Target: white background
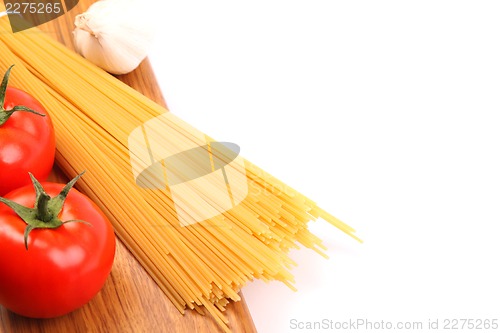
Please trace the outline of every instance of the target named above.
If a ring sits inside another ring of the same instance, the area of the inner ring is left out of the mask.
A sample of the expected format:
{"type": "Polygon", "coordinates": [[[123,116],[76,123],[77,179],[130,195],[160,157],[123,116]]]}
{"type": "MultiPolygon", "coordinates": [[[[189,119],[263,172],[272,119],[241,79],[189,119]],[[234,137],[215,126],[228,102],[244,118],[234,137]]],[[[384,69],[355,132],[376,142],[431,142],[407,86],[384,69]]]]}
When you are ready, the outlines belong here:
{"type": "Polygon", "coordinates": [[[426,329],[429,320],[463,319],[500,319],[499,227],[500,223],[500,25],[498,1],[409,1],[258,0],[244,1],[226,0],[155,2],[156,13],[160,16],[158,33],[150,58],[171,111],[219,140],[239,143],[245,157],[307,195],[340,219],[356,228],[365,242],[362,246],[321,220],[311,224],[311,229],[323,239],[328,248],[329,261],[306,249],[291,253],[299,266],[293,270],[299,291],[294,293],[281,284],[256,282],[245,288],[244,293],[258,331],[264,333],[329,331],[294,329],[292,322],[331,320],[337,322],[365,319],[375,322],[422,321],[426,329]]]}

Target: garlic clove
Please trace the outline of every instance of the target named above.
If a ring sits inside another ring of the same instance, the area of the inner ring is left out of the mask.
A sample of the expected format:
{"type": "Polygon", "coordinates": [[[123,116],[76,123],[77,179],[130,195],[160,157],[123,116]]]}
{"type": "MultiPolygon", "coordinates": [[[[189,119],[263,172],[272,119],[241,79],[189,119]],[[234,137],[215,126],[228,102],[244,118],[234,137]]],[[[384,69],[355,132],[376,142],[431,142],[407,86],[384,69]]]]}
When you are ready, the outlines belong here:
{"type": "Polygon", "coordinates": [[[149,19],[141,20],[141,15],[145,14],[144,7],[140,5],[138,0],[101,0],[94,3],[85,13],[78,15],[75,19],[75,28],[73,32],[75,48],[78,53],[103,69],[113,74],[124,74],[132,71],[146,58],[148,50],[154,38],[155,26],[149,19]]]}

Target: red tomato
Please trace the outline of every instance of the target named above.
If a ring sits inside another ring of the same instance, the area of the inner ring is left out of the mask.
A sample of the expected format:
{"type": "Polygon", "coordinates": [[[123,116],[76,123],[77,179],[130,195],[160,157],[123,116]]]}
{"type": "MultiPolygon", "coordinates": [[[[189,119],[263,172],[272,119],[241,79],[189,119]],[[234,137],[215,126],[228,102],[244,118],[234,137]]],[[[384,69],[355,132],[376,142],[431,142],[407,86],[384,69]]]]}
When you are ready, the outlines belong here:
{"type": "MultiPolygon", "coordinates": [[[[50,318],[60,316],[79,308],[88,302],[101,290],[111,270],[115,253],[115,238],[113,228],[104,214],[88,197],[74,189],[70,190],[58,214],[54,201],[65,185],[52,183],[43,183],[42,186],[51,198],[48,202],[48,212],[52,212],[54,221],[67,222],[53,228],[35,228],[28,233],[26,245],[24,235],[28,224],[10,207],[5,204],[5,199],[26,207],[35,207],[36,192],[33,186],[28,186],[12,191],[0,200],[0,303],[14,313],[33,318],[50,318]]],[[[34,221],[38,226],[41,221],[34,221]]],[[[37,209],[27,210],[33,212],[37,209]]]]}
{"type": "Polygon", "coordinates": [[[10,68],[4,78],[0,95],[0,132],[0,196],[17,188],[31,183],[28,172],[32,173],[38,179],[42,181],[46,180],[52,168],[55,154],[55,138],[53,125],[50,116],[41,104],[26,92],[12,87],[7,87],[8,77],[10,73],[10,68]],[[26,111],[17,111],[7,118],[7,111],[12,109],[16,106],[24,106],[40,114],[36,114],[26,111]]]}

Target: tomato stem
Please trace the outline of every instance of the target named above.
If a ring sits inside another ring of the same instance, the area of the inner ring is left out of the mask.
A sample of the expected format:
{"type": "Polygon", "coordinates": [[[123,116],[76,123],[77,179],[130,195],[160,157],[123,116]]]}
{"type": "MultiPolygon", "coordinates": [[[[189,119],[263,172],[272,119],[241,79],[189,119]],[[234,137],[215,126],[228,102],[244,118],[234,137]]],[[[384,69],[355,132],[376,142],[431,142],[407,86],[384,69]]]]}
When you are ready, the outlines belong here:
{"type": "Polygon", "coordinates": [[[50,222],[50,221],[53,217],[53,215],[50,210],[48,206],[48,204],[51,199],[51,197],[45,193],[41,193],[37,200],[35,204],[35,207],[37,211],[36,216],[40,221],[46,222],[50,222]]]}
{"type": "Polygon", "coordinates": [[[69,192],[79,178],[83,175],[84,171],[71,180],[61,191],[57,196],[51,197],[46,193],[43,187],[37,179],[29,172],[36,194],[34,208],[29,208],[21,205],[11,200],[0,197],[0,202],[5,204],[11,208],[27,225],[24,234],[24,243],[27,250],[28,248],[28,237],[31,231],[35,229],[55,229],[66,223],[73,222],[89,223],[79,220],[62,221],[57,217],[62,210],[64,203],[69,192]]]}
{"type": "Polygon", "coordinates": [[[14,66],[15,65],[11,65],[4,75],[2,82],[0,86],[0,126],[4,125],[14,112],[22,111],[24,112],[28,112],[44,117],[45,115],[25,106],[20,105],[16,106],[9,110],[5,110],[5,102],[6,92],[11,71],[14,66]]]}

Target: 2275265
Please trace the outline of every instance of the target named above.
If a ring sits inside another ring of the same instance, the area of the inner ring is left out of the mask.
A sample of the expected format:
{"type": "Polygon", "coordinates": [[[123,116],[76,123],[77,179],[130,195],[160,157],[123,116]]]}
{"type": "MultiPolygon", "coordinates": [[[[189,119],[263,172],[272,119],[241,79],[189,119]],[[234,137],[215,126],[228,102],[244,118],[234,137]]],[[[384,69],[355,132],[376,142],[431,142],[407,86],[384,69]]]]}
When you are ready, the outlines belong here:
{"type": "Polygon", "coordinates": [[[445,319],[443,323],[444,324],[443,329],[456,330],[495,330],[499,328],[498,319],[445,319]]]}
{"type": "Polygon", "coordinates": [[[7,13],[12,14],[57,14],[62,13],[63,9],[60,2],[55,2],[53,3],[49,2],[45,3],[29,2],[23,2],[19,3],[6,3],[6,9],[7,13]]]}

